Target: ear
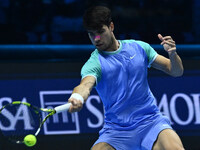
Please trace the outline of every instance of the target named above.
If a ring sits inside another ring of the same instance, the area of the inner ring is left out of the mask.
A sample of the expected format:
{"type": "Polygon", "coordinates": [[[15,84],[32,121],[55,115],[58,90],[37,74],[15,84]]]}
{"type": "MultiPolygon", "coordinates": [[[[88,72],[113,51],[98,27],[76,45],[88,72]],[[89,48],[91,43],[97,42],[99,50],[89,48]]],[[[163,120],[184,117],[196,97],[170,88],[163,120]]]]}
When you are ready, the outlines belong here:
{"type": "Polygon", "coordinates": [[[110,26],[110,29],[113,33],[114,29],[114,24],[115,23],[111,22],[109,28],[110,26]]]}

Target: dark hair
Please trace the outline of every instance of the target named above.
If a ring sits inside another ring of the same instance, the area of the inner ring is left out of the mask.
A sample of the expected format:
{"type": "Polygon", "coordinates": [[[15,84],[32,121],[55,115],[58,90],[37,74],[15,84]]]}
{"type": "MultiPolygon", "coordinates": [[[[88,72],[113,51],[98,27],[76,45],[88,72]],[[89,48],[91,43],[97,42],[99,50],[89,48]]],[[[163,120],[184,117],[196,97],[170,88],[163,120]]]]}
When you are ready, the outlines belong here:
{"type": "Polygon", "coordinates": [[[86,11],[83,17],[83,25],[86,30],[97,30],[101,29],[103,25],[105,25],[109,26],[112,20],[111,17],[111,13],[110,9],[104,6],[95,6],[93,7],[92,7],[86,10],[86,11]]]}

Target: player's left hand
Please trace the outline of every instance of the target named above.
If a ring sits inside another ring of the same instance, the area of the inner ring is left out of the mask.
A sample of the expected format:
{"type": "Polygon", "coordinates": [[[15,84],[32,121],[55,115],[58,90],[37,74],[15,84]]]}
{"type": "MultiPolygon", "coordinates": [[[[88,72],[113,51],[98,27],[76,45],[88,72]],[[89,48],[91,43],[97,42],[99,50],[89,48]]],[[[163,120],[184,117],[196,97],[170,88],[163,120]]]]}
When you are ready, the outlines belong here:
{"type": "Polygon", "coordinates": [[[160,34],[158,34],[158,37],[161,41],[161,45],[163,45],[165,51],[169,52],[167,53],[170,54],[176,52],[176,46],[175,42],[172,38],[171,36],[164,36],[164,37],[160,34]]]}

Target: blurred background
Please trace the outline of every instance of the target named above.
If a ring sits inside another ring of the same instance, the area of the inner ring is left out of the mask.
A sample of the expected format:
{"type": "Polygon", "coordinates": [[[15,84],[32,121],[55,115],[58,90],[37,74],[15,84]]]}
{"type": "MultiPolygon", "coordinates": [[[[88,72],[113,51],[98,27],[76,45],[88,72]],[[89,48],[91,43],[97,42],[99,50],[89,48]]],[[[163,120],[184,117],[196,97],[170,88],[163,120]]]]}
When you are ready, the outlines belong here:
{"type": "Polygon", "coordinates": [[[200,5],[198,0],[193,0],[189,1],[183,0],[178,0],[174,1],[170,0],[153,0],[149,1],[145,0],[132,0],[118,1],[110,0],[108,1],[90,0],[29,0],[0,0],[0,43],[5,44],[86,44],[90,43],[86,35],[82,25],[82,16],[86,8],[92,5],[98,4],[102,4],[110,7],[113,13],[113,18],[115,25],[115,33],[118,39],[130,38],[139,39],[152,43],[158,43],[156,35],[160,33],[173,36],[179,44],[196,44],[200,42],[199,34],[200,36],[200,22],[199,20],[200,16],[199,9],[200,5]]]}
{"type": "MultiPolygon", "coordinates": [[[[79,84],[80,80],[80,70],[94,49],[82,24],[82,17],[86,8],[95,5],[101,5],[108,6],[112,11],[112,15],[115,26],[114,32],[117,38],[121,40],[126,39],[134,39],[144,41],[148,43],[160,54],[167,56],[162,47],[159,45],[160,41],[157,37],[158,32],[164,35],[171,35],[176,42],[177,46],[177,51],[182,59],[185,71],[182,77],[174,78],[154,69],[149,69],[149,83],[158,105],[162,113],[168,116],[172,122],[172,126],[180,136],[186,149],[193,150],[200,150],[199,137],[200,139],[200,31],[200,0],[194,0],[129,0],[118,1],[110,0],[6,0],[0,0],[0,107],[8,100],[12,101],[21,100],[29,102],[39,107],[53,107],[66,102],[75,86],[79,84]]],[[[71,116],[71,114],[63,114],[59,115],[59,119],[51,118],[47,124],[45,124],[39,136],[37,145],[29,149],[23,145],[16,145],[8,142],[0,135],[0,150],[36,150],[47,149],[51,150],[55,149],[64,150],[89,150],[98,137],[98,131],[103,127],[103,107],[100,99],[94,88],[82,111],[71,116]],[[69,120],[62,119],[68,115],[69,120]]],[[[14,123],[24,120],[16,119],[14,123]]]]}

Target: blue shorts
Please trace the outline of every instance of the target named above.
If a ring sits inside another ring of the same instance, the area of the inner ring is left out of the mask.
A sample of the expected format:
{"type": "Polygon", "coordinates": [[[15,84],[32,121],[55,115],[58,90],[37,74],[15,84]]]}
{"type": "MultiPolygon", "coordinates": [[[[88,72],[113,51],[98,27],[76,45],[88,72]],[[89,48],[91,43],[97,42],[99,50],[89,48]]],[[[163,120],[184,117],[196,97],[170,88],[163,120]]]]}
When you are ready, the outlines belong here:
{"type": "Polygon", "coordinates": [[[98,143],[102,142],[106,142],[117,150],[151,150],[153,146],[153,145],[157,138],[159,133],[163,130],[166,129],[172,129],[170,122],[168,119],[168,118],[163,117],[159,117],[154,121],[147,124],[144,124],[139,126],[135,129],[126,131],[122,130],[108,129],[104,128],[100,131],[99,135],[100,133],[99,139],[93,144],[95,145],[98,143]]]}

